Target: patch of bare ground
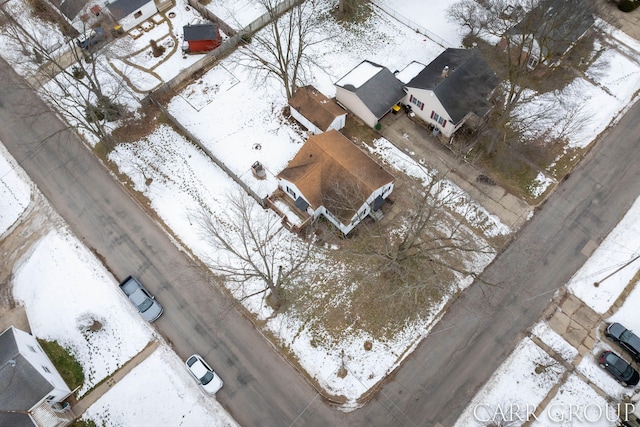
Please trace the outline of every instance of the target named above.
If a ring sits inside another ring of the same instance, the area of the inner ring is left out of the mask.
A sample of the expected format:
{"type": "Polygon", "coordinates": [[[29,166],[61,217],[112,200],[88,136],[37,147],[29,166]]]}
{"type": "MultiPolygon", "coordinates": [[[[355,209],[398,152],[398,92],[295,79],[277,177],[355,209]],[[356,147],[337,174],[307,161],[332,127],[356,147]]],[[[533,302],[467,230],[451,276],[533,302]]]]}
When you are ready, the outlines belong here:
{"type": "Polygon", "coordinates": [[[32,250],[34,246],[41,238],[58,225],[63,225],[61,218],[53,211],[44,197],[39,192],[33,191],[31,202],[13,227],[4,235],[0,241],[1,254],[0,259],[0,329],[4,330],[8,326],[13,325],[24,330],[29,330],[29,328],[24,311],[16,302],[14,298],[12,285],[14,273],[21,259],[32,250]]]}

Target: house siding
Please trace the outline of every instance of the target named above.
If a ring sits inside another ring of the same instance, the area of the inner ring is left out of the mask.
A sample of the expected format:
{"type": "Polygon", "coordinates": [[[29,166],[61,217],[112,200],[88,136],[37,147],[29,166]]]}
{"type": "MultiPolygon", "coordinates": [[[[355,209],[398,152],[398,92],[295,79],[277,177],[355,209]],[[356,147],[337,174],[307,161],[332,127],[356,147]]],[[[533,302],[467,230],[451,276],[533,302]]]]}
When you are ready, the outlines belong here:
{"type": "Polygon", "coordinates": [[[309,120],[305,117],[293,107],[290,108],[291,115],[307,129],[313,133],[314,134],[319,134],[323,132],[323,130],[322,130],[315,125],[309,120]]]}
{"type": "Polygon", "coordinates": [[[187,42],[189,46],[189,52],[203,52],[210,51],[216,48],[220,45],[220,40],[189,40],[187,42]]]}
{"type": "Polygon", "coordinates": [[[433,91],[407,87],[407,94],[403,102],[412,107],[412,111],[422,120],[436,127],[444,136],[449,137],[454,133],[455,125],[447,112],[433,92],[433,91]],[[434,119],[436,114],[445,121],[441,123],[434,119]],[[411,101],[416,98],[422,105],[419,109],[415,102],[411,101]]]}
{"type": "Polygon", "coordinates": [[[305,200],[309,206],[307,208],[305,212],[310,215],[314,217],[315,220],[318,216],[320,214],[316,212],[318,209],[310,204],[309,200],[306,199],[296,185],[289,181],[281,178],[279,178],[278,186],[286,195],[294,201],[299,197],[305,200]]]}
{"type": "Polygon", "coordinates": [[[375,116],[358,97],[356,94],[339,86],[336,86],[336,101],[339,103],[358,117],[366,124],[371,127],[375,127],[378,122],[375,116]]]}
{"type": "Polygon", "coordinates": [[[120,26],[121,26],[123,31],[128,31],[134,28],[139,25],[143,22],[150,18],[158,12],[157,8],[154,1],[150,1],[135,11],[123,18],[117,21],[120,26]]]}
{"type": "Polygon", "coordinates": [[[337,117],[336,117],[327,130],[333,129],[338,130],[342,129],[346,124],[346,113],[342,115],[337,117]]]}
{"type": "MultiPolygon", "coordinates": [[[[22,355],[40,374],[44,378],[51,384],[52,388],[47,394],[52,397],[51,402],[59,402],[65,399],[71,392],[51,361],[40,346],[35,337],[23,331],[14,328],[14,332],[17,346],[22,355]]],[[[43,400],[48,396],[44,396],[43,400]]]]}

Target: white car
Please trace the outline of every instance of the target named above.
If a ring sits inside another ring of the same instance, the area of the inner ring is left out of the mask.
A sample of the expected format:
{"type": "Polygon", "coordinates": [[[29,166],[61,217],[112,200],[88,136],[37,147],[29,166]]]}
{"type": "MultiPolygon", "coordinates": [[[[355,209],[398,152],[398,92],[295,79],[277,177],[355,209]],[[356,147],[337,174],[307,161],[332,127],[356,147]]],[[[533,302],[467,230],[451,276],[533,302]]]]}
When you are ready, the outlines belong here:
{"type": "Polygon", "coordinates": [[[194,354],[186,360],[185,365],[186,363],[187,368],[192,375],[198,382],[204,390],[206,392],[210,394],[214,394],[221,389],[223,385],[223,381],[203,359],[200,355],[194,354]]]}

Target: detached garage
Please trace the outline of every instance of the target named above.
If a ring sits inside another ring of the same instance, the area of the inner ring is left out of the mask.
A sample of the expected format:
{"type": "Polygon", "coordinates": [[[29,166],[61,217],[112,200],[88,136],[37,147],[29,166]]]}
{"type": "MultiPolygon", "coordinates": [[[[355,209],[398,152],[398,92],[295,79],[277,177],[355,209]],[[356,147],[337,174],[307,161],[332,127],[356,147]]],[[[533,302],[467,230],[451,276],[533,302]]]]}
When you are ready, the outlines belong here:
{"type": "Polygon", "coordinates": [[[385,67],[365,60],[334,84],[336,88],[336,101],[342,105],[365,122],[370,127],[375,127],[380,119],[405,97],[405,92],[401,81],[385,67]]]}

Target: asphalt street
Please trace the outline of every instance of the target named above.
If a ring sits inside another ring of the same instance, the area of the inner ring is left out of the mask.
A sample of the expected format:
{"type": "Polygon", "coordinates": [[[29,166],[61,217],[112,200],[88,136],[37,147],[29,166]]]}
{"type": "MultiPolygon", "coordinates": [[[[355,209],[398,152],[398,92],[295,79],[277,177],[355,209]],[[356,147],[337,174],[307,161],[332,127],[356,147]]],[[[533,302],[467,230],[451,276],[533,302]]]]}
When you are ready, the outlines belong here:
{"type": "Polygon", "coordinates": [[[221,374],[226,383],[217,398],[242,426],[325,426],[330,425],[415,426],[450,425],[539,316],[556,290],[563,285],[587,258],[584,249],[590,241],[600,242],[613,228],[640,193],[639,105],[634,106],[618,125],[596,143],[590,154],[526,224],[515,240],[486,270],[481,281],[477,281],[455,302],[437,326],[400,368],[396,370],[367,406],[347,414],[330,407],[298,372],[290,366],[207,276],[144,211],[80,141],[34,95],[19,84],[22,80],[0,59],[0,139],[74,231],[119,279],[135,272],[165,307],[165,314],[155,325],[182,358],[199,351],[221,374]]]}

